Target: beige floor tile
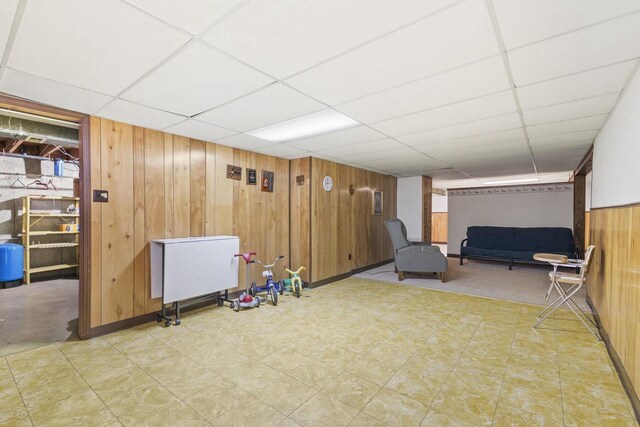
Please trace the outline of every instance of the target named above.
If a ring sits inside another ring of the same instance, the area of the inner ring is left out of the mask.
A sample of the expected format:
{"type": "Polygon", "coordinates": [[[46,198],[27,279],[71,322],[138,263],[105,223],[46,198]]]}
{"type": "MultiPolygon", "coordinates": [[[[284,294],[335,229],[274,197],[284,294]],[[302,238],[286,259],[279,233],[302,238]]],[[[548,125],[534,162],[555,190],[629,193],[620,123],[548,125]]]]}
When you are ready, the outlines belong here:
{"type": "Polygon", "coordinates": [[[344,348],[335,346],[337,347],[332,347],[315,356],[314,359],[315,359],[334,366],[341,371],[345,370],[354,363],[361,358],[361,355],[344,348]]]}
{"type": "Polygon", "coordinates": [[[261,396],[263,402],[285,415],[290,415],[296,409],[317,393],[317,390],[294,379],[288,376],[285,376],[280,379],[269,386],[265,389],[261,396]]]}
{"type": "Polygon", "coordinates": [[[111,401],[108,405],[110,409],[122,424],[126,426],[140,423],[162,411],[178,403],[180,400],[165,388],[158,384],[155,384],[140,390],[134,394],[124,395],[111,401]]]}
{"type": "Polygon", "coordinates": [[[27,413],[26,409],[17,387],[13,381],[9,382],[7,381],[0,386],[0,423],[7,423],[9,426],[8,419],[18,419],[24,417],[27,413]]]}
{"type": "Polygon", "coordinates": [[[293,420],[289,418],[284,418],[283,420],[276,425],[276,427],[301,427],[300,424],[293,420]]]}
{"type": "Polygon", "coordinates": [[[327,385],[341,373],[342,373],[342,369],[331,364],[325,363],[319,360],[313,359],[306,363],[301,365],[293,371],[289,373],[290,376],[314,388],[321,388],[327,385]]]}
{"type": "Polygon", "coordinates": [[[382,388],[379,392],[367,405],[363,411],[367,414],[391,426],[415,426],[419,425],[428,411],[428,407],[422,403],[412,399],[392,390],[382,388]]]}
{"type": "Polygon", "coordinates": [[[245,406],[236,407],[224,413],[212,423],[215,427],[227,427],[231,426],[244,427],[269,427],[276,426],[285,419],[285,416],[272,408],[260,402],[253,402],[245,406]]]}
{"type": "Polygon", "coordinates": [[[179,426],[202,427],[209,426],[208,422],[187,405],[183,402],[179,402],[145,420],[138,425],[141,427],[175,427],[179,426]]]}
{"type": "Polygon", "coordinates": [[[348,427],[386,427],[387,424],[363,412],[360,412],[351,422],[348,427]]]}
{"type": "Polygon", "coordinates": [[[260,363],[261,362],[254,361],[254,362],[239,369],[233,375],[225,377],[230,381],[236,384],[249,393],[258,398],[264,395],[264,390],[271,385],[286,377],[283,373],[260,363]]]}
{"type": "Polygon", "coordinates": [[[3,420],[0,415],[0,426],[5,427],[29,427],[33,426],[31,419],[25,410],[21,415],[12,416],[3,420]]]}
{"type": "Polygon", "coordinates": [[[45,405],[68,397],[75,394],[92,390],[80,375],[74,373],[69,375],[43,376],[26,376],[17,378],[16,383],[25,404],[29,410],[39,406],[45,405]]]}
{"type": "Polygon", "coordinates": [[[255,402],[256,398],[245,391],[226,380],[221,379],[219,383],[208,387],[186,398],[184,402],[210,422],[212,422],[222,414],[236,407],[242,406],[246,409],[251,407],[251,403],[255,402]]]}
{"type": "Polygon", "coordinates": [[[74,426],[105,425],[117,421],[113,414],[103,403],[93,391],[85,391],[51,403],[37,407],[28,412],[35,426],[74,426]]]}
{"type": "Polygon", "coordinates": [[[420,425],[422,427],[474,427],[477,425],[460,419],[449,414],[432,409],[425,417],[420,425]]]}
{"type": "Polygon", "coordinates": [[[394,367],[395,369],[399,369],[403,365],[413,356],[415,352],[410,350],[395,347],[394,345],[385,341],[367,354],[367,357],[374,359],[379,363],[394,367]]]}
{"type": "Polygon", "coordinates": [[[346,372],[367,380],[376,384],[382,386],[397,372],[396,368],[390,365],[385,364],[367,356],[365,356],[349,367],[346,372]]]}
{"type": "Polygon", "coordinates": [[[315,395],[290,415],[291,418],[303,426],[345,426],[349,424],[354,417],[358,414],[357,410],[348,405],[330,397],[321,392],[315,395]]]}
{"type": "Polygon", "coordinates": [[[433,370],[425,370],[408,367],[404,367],[397,372],[387,383],[385,387],[400,393],[415,400],[419,401],[428,406],[432,404],[439,391],[449,376],[449,372],[433,370]]]}
{"type": "Polygon", "coordinates": [[[494,416],[497,400],[491,400],[486,397],[463,390],[445,386],[438,395],[431,408],[433,410],[452,415],[461,420],[478,425],[491,425],[494,416]]]}
{"type": "Polygon", "coordinates": [[[602,411],[588,407],[576,407],[567,403],[567,405],[563,405],[564,425],[568,427],[577,427],[595,425],[593,420],[597,420],[597,426],[616,427],[637,427],[638,423],[632,418],[620,413],[611,413],[602,411]]]}
{"type": "Polygon", "coordinates": [[[493,426],[499,427],[516,426],[554,426],[563,427],[563,416],[562,411],[552,410],[548,410],[533,412],[524,411],[522,408],[515,408],[499,404],[496,410],[493,426]]]}
{"type": "Polygon", "coordinates": [[[127,396],[132,394],[136,394],[146,388],[158,384],[155,380],[138,367],[114,371],[113,375],[102,377],[89,383],[93,389],[104,402],[108,405],[113,402],[122,399],[123,396],[127,396]]]}
{"type": "Polygon", "coordinates": [[[287,347],[284,347],[262,358],[261,362],[266,365],[282,372],[287,373],[292,371],[303,363],[308,362],[309,358],[308,357],[294,351],[287,347]]]}
{"type": "Polygon", "coordinates": [[[506,406],[514,408],[520,408],[525,411],[533,413],[548,411],[562,412],[562,401],[560,388],[556,385],[551,383],[538,383],[533,387],[522,386],[518,383],[512,383],[506,380],[503,384],[499,400],[500,403],[506,406]]]}
{"type": "Polygon", "coordinates": [[[328,395],[361,411],[376,393],[380,390],[380,386],[359,377],[347,373],[343,373],[322,389],[328,395]]]}

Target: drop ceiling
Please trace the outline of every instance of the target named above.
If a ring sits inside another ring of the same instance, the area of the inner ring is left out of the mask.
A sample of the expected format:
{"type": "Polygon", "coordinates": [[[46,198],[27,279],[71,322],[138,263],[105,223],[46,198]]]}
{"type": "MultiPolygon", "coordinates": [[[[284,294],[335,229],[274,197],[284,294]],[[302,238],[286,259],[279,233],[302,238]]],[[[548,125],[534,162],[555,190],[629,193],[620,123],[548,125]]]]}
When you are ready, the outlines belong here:
{"type": "Polygon", "coordinates": [[[398,176],[431,175],[444,186],[474,185],[491,177],[537,177],[542,181],[565,179],[588,150],[636,68],[640,54],[640,3],[636,0],[406,0],[400,3],[389,0],[152,0],[55,1],[7,0],[0,2],[0,92],[142,126],[286,158],[314,156],[398,176]],[[359,122],[352,128],[283,143],[264,140],[248,134],[253,130],[331,108],[359,122]]]}

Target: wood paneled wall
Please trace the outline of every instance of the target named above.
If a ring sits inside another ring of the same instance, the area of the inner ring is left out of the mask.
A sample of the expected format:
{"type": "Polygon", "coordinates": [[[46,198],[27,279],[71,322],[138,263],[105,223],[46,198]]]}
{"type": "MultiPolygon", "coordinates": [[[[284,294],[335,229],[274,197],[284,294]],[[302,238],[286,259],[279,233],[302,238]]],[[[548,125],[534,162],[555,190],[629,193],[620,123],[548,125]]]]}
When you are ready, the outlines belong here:
{"type": "Polygon", "coordinates": [[[433,243],[437,243],[442,244],[447,243],[448,217],[448,212],[432,212],[432,229],[431,240],[433,243]]]}
{"type": "Polygon", "coordinates": [[[291,246],[292,258],[301,262],[293,262],[294,268],[303,263],[309,268],[308,277],[314,282],[350,272],[355,269],[371,265],[393,257],[392,245],[382,220],[396,217],[397,181],[395,177],[383,175],[316,158],[292,160],[291,165],[292,235],[291,246]],[[383,215],[373,215],[373,191],[383,191],[383,215]],[[331,176],[334,183],[333,191],[327,192],[322,188],[322,181],[325,176],[331,176]],[[305,175],[305,185],[296,186],[296,175],[305,175]],[[294,228],[299,228],[305,235],[295,236],[294,228]],[[355,191],[352,196],[349,191],[350,185],[354,185],[355,191]],[[309,203],[308,208],[304,206],[305,200],[309,203]]]}
{"type": "Polygon", "coordinates": [[[595,245],[593,262],[590,268],[588,283],[588,293],[610,338],[611,342],[623,364],[636,392],[640,391],[640,316],[638,311],[640,307],[640,205],[626,207],[594,209],[590,213],[590,244],[595,245]]]}
{"type": "MultiPolygon", "coordinates": [[[[159,310],[161,301],[150,299],[149,262],[149,241],[156,238],[214,235],[239,235],[242,251],[256,250],[259,259],[271,262],[278,255],[284,255],[289,266],[289,160],[272,157],[98,118],[92,116],[90,145],[92,188],[109,191],[109,203],[92,203],[91,222],[92,237],[91,270],[91,326],[95,327],[159,310]],[[260,185],[246,185],[246,168],[270,171],[275,173],[274,193],[261,192],[260,185]],[[243,167],[242,181],[226,178],[227,163],[243,167]]],[[[245,269],[241,264],[239,286],[244,289],[245,269]]],[[[262,277],[258,268],[253,266],[252,279],[258,280],[262,277]]],[[[279,278],[282,270],[274,271],[279,278]]]]}

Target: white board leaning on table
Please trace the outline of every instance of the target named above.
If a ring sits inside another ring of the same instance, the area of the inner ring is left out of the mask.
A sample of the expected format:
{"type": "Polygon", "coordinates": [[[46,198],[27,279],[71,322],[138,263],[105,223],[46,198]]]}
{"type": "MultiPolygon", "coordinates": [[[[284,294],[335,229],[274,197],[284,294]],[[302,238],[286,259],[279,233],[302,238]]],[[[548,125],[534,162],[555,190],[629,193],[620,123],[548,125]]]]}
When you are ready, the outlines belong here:
{"type": "Polygon", "coordinates": [[[151,240],[150,254],[151,286],[151,298],[157,298],[162,297],[164,304],[180,301],[237,287],[238,283],[238,259],[233,255],[239,252],[239,238],[235,236],[206,236],[204,237],[194,237],[151,240]]]}

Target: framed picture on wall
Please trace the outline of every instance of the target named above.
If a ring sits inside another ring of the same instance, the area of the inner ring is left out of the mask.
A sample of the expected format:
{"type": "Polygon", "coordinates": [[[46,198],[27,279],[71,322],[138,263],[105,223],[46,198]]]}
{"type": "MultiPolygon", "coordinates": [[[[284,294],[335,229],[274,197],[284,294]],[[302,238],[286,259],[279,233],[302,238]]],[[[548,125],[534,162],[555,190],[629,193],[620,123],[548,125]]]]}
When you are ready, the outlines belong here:
{"type": "Polygon", "coordinates": [[[261,191],[266,192],[273,192],[274,180],[274,173],[269,171],[265,171],[263,170],[262,172],[261,191]]]}
{"type": "Polygon", "coordinates": [[[382,215],[383,211],[383,192],[379,191],[374,191],[373,196],[373,215],[382,215]]]}

